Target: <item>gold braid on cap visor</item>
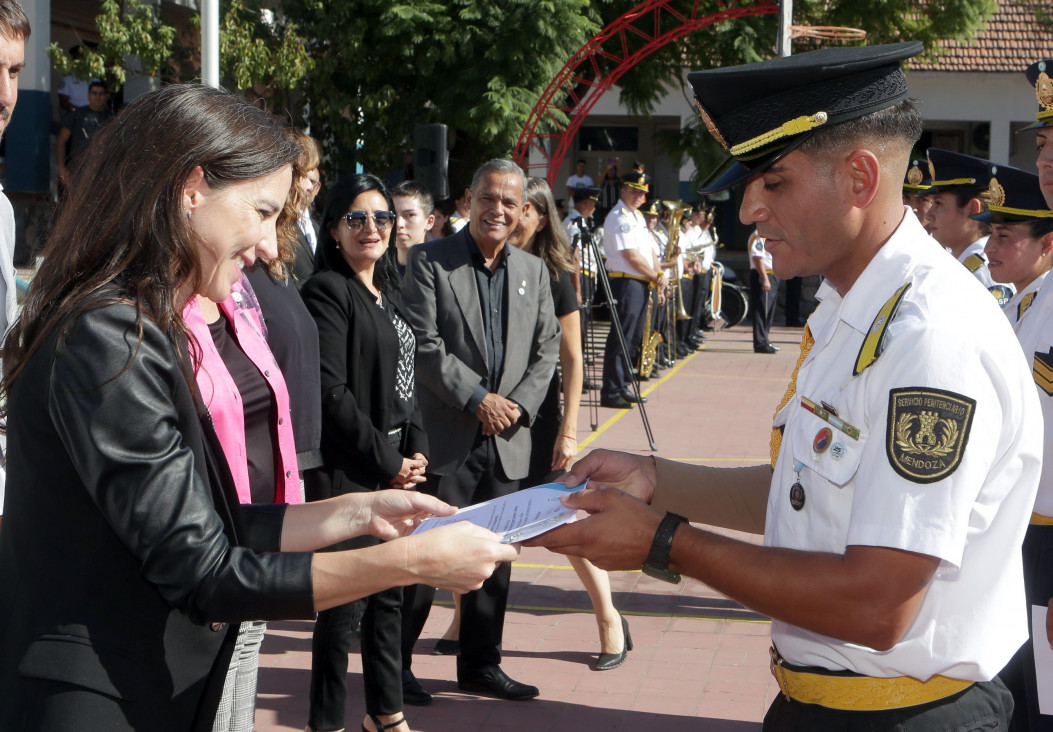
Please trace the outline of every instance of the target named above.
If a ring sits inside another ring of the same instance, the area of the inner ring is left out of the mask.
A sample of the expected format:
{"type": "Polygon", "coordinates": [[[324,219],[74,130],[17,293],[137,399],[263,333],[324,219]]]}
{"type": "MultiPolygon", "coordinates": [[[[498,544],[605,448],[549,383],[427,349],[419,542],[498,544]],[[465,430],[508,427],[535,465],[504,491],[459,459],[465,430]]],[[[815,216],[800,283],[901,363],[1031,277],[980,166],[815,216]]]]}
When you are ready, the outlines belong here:
{"type": "Polygon", "coordinates": [[[990,213],[994,213],[1032,218],[1053,218],[1053,210],[1046,209],[1040,210],[1032,210],[990,205],[988,209],[990,213]]]}
{"type": "Polygon", "coordinates": [[[747,154],[784,138],[790,137],[807,132],[826,123],[828,119],[828,114],[822,110],[812,115],[798,117],[784,123],[777,128],[731,147],[729,152],[736,157],[752,157],[747,154]]]}

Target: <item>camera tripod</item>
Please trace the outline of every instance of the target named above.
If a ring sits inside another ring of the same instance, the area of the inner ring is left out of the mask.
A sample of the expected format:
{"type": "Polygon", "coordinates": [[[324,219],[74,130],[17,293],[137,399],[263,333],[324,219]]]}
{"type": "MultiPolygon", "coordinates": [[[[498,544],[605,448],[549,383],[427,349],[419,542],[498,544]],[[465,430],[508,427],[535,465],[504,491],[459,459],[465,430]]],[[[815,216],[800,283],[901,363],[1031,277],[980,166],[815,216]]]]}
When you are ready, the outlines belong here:
{"type": "MultiPolygon", "coordinates": [[[[626,371],[631,376],[630,383],[651,450],[656,451],[657,447],[641,395],[638,375],[634,369],[619,316],[615,307],[616,303],[612,293],[609,280],[593,236],[582,217],[577,220],[582,251],[582,268],[591,262],[591,268],[596,276],[597,286],[601,287],[609,307],[611,328],[614,332],[619,346],[619,355],[623,360],[626,371]]],[[[583,294],[583,343],[591,345],[593,340],[592,315],[594,309],[600,307],[593,302],[595,292],[594,288],[583,294]]],[[[594,432],[598,425],[598,401],[590,397],[589,404],[591,426],[594,432]]],[[[594,365],[586,367],[586,378],[592,382],[596,369],[594,365]]]]}

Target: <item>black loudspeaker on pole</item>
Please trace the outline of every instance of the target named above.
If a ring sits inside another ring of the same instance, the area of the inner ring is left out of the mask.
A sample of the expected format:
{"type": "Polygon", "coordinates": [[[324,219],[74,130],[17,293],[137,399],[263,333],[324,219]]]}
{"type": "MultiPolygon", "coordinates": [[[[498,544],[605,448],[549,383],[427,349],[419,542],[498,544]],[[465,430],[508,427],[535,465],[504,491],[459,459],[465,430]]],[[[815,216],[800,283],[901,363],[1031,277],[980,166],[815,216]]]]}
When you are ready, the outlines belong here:
{"type": "Polygon", "coordinates": [[[416,125],[414,129],[414,180],[428,187],[437,200],[449,197],[448,170],[448,130],[445,124],[427,124],[425,125],[416,125]]]}

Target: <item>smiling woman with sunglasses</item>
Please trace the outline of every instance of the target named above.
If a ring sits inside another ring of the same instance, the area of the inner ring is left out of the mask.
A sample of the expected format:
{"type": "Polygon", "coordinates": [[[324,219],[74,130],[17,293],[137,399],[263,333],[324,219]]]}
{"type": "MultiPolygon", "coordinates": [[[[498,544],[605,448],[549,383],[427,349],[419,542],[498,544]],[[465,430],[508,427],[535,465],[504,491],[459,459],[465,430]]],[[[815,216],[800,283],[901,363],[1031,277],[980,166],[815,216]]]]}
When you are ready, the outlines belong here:
{"type": "MultiPolygon", "coordinates": [[[[393,203],[382,182],[372,175],[358,175],[334,188],[324,212],[318,253],[320,270],[302,288],[303,300],[318,324],[323,402],[322,467],[307,478],[308,500],[391,487],[412,490],[424,480],[427,444],[415,393],[415,336],[399,311],[398,280],[391,254],[395,218],[393,203]]],[[[361,728],[402,732],[409,729],[402,716],[400,588],[369,596],[362,622],[361,644],[367,716],[361,728]]],[[[351,637],[353,611],[350,604],[319,613],[314,633],[309,730],[339,730],[344,726],[347,660],[351,637]]],[[[366,537],[346,546],[364,546],[376,542],[366,537]]]]}

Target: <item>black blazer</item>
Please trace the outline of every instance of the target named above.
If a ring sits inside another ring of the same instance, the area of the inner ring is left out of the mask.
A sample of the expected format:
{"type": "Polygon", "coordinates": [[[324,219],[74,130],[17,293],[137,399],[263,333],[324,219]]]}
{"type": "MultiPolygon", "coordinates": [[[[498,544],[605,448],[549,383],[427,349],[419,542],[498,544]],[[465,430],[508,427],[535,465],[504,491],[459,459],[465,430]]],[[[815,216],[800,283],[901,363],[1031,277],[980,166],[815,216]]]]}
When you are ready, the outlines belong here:
{"type": "MultiPolygon", "coordinates": [[[[419,452],[428,455],[428,444],[416,398],[401,451],[387,440],[387,430],[399,426],[392,423],[399,355],[398,336],[388,314],[375,304],[375,298],[342,258],[336,255],[330,269],[314,275],[301,291],[305,303],[315,320],[319,334],[323,418],[322,453],[325,467],[342,471],[353,481],[365,487],[383,486],[401,470],[403,457],[419,452]]],[[[391,302],[399,313],[398,302],[391,302]]]]}
{"type": "Polygon", "coordinates": [[[285,506],[240,507],[212,426],[200,419],[196,399],[184,376],[177,348],[154,323],[144,318],[141,344],[137,342],[135,309],[127,304],[109,304],[73,318],[61,343],[54,337],[28,362],[10,393],[7,489],[0,552],[0,730],[35,730],[58,724],[84,730],[211,730],[239,620],[313,617],[310,553],[257,553],[235,544],[249,544],[261,551],[277,551],[285,506]]]}
{"type": "Polygon", "coordinates": [[[294,260],[292,266],[292,275],[297,288],[301,290],[305,282],[315,273],[316,263],[316,253],[312,252],[306,236],[297,223],[296,230],[296,241],[293,248],[294,254],[294,260]]]}

